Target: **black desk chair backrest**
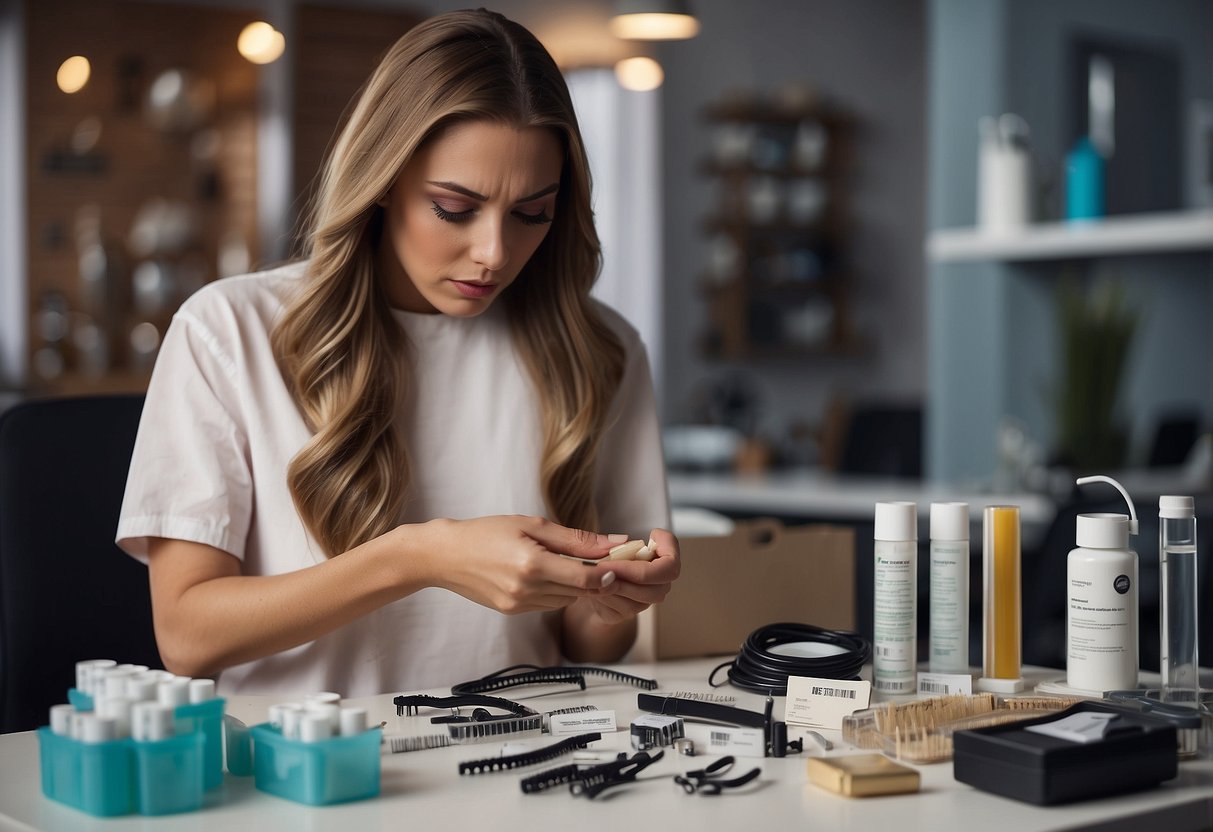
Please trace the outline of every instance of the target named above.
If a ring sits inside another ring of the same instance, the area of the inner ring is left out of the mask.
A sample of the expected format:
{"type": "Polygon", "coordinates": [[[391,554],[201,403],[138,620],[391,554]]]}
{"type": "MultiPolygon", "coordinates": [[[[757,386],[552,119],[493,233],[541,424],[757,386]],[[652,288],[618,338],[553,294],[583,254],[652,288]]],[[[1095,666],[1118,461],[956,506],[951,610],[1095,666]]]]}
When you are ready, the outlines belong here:
{"type": "Polygon", "coordinates": [[[19,404],[0,415],[0,732],[29,730],[47,723],[49,706],[66,701],[66,690],[74,684],[74,664],[81,659],[106,658],[161,668],[153,632],[147,570],[112,543],[143,403],[142,394],[32,401],[19,404]]]}

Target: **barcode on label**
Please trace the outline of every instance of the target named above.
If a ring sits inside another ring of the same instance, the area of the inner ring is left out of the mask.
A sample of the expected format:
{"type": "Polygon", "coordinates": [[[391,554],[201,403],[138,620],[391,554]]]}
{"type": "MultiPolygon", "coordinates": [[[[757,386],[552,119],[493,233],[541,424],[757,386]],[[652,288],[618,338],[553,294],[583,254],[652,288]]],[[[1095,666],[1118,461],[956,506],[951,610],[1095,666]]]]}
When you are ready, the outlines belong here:
{"type": "Polygon", "coordinates": [[[925,680],[920,683],[919,687],[923,692],[934,693],[941,693],[946,694],[950,693],[950,686],[946,683],[929,681],[925,680]]]}
{"type": "Polygon", "coordinates": [[[851,699],[856,699],[856,690],[818,686],[813,686],[811,690],[812,695],[851,699]]]}
{"type": "Polygon", "coordinates": [[[730,743],[731,738],[730,734],[726,732],[714,731],[710,731],[710,745],[722,745],[730,743]]]}

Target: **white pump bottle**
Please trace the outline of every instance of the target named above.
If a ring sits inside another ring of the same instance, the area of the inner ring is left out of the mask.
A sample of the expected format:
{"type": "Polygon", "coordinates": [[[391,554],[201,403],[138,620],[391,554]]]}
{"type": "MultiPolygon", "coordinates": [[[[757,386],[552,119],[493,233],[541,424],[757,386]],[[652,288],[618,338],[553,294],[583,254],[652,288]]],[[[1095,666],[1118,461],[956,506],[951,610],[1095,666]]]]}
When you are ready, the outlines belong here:
{"type": "Polygon", "coordinates": [[[1134,503],[1120,483],[1104,475],[1079,478],[1076,483],[1105,482],[1115,487],[1127,502],[1131,515],[1100,513],[1079,515],[1076,522],[1076,548],[1069,553],[1067,565],[1067,686],[1095,692],[1132,689],[1138,686],[1138,556],[1129,546],[1129,536],[1139,533],[1134,503]]]}

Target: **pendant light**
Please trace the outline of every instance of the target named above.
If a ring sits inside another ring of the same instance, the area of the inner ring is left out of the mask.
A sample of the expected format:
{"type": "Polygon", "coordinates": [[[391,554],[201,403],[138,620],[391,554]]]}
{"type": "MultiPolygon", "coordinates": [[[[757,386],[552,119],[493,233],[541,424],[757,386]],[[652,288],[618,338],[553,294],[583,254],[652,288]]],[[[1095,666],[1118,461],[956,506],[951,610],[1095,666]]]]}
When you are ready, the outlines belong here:
{"type": "Polygon", "coordinates": [[[701,25],[692,13],[687,0],[616,0],[614,5],[615,13],[610,22],[610,30],[616,37],[627,40],[672,40],[693,38],[698,32],[701,25]]]}

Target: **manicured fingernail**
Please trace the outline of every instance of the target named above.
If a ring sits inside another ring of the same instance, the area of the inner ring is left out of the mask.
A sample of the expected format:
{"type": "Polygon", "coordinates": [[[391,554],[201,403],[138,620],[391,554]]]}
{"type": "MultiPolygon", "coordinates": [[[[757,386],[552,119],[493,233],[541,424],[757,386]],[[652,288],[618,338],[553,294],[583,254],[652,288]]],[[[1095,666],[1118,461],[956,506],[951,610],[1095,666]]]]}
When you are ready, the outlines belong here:
{"type": "Polygon", "coordinates": [[[629,540],[628,534],[608,534],[607,537],[608,542],[614,545],[623,543],[629,540]]]}
{"type": "Polygon", "coordinates": [[[601,580],[601,587],[605,588],[609,586],[614,583],[615,579],[615,572],[608,572],[604,574],[601,580]]]}

